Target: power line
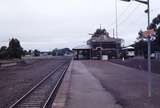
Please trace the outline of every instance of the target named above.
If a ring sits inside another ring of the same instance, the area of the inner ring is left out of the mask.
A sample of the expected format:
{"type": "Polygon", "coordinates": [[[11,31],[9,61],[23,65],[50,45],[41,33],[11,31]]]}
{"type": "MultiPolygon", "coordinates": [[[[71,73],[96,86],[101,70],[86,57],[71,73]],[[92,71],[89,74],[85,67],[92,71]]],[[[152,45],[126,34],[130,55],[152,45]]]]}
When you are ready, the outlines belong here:
{"type": "MultiPolygon", "coordinates": [[[[128,6],[120,13],[121,14],[117,16],[119,20],[120,19],[121,19],[122,16],[126,13],[133,3],[131,1],[128,6]]],[[[115,18],[109,26],[107,26],[111,29],[114,29],[110,27],[114,25],[115,25],[115,18]]]]}
{"type": "Polygon", "coordinates": [[[122,25],[123,24],[132,16],[135,11],[137,11],[137,10],[140,6],[140,4],[138,5],[132,9],[130,13],[125,17],[126,18],[122,20],[118,25],[122,25]]]}
{"type": "Polygon", "coordinates": [[[123,10],[119,16],[120,17],[124,15],[126,13],[133,3],[131,1],[130,4],[123,10]]]}

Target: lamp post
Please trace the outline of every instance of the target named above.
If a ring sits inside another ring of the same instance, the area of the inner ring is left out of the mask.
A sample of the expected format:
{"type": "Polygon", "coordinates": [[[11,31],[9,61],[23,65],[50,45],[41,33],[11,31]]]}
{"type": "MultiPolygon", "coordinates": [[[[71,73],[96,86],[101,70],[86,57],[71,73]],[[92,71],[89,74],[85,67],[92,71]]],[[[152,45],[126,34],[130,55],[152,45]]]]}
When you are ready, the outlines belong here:
{"type": "MultiPolygon", "coordinates": [[[[147,41],[148,45],[148,96],[151,97],[152,95],[152,83],[151,68],[151,56],[150,58],[151,52],[151,43],[150,36],[148,36],[148,43],[147,41]]],[[[150,24],[150,0],[145,1],[139,0],[120,0],[123,1],[127,2],[134,1],[147,5],[147,10],[145,11],[148,15],[148,28],[150,24]]]]}

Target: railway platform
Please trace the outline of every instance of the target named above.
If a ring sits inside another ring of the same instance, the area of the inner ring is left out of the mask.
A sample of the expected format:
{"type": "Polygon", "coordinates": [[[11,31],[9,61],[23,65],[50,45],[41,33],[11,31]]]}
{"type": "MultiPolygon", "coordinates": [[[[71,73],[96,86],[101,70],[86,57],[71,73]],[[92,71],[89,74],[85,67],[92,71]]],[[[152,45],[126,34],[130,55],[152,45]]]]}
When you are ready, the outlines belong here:
{"type": "Polygon", "coordinates": [[[160,88],[159,84],[160,80],[160,75],[158,74],[152,74],[152,97],[148,97],[148,82],[147,78],[148,75],[146,71],[128,67],[122,65],[116,64],[106,61],[87,60],[83,60],[81,61],[73,61],[69,68],[67,73],[66,74],[57,96],[53,104],[53,108],[160,108],[160,102],[159,104],[160,94],[160,88]]]}
{"type": "Polygon", "coordinates": [[[113,96],[103,88],[99,81],[94,77],[80,61],[73,61],[70,66],[68,70],[57,95],[53,104],[53,108],[121,108],[121,106],[117,104],[113,96]]]}

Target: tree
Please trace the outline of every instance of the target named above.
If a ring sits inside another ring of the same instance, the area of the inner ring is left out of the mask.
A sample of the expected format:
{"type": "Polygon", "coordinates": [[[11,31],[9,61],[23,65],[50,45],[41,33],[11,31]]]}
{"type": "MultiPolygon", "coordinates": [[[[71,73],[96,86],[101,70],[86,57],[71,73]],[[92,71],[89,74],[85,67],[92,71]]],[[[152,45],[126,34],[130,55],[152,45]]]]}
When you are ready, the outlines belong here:
{"type": "Polygon", "coordinates": [[[100,35],[104,35],[109,36],[109,33],[105,30],[107,29],[97,29],[95,33],[94,32],[93,37],[99,37],[100,35]]]}
{"type": "Polygon", "coordinates": [[[7,50],[10,58],[21,58],[23,54],[23,49],[20,44],[19,40],[15,38],[12,38],[9,43],[9,46],[7,50]]]}
{"type": "Polygon", "coordinates": [[[27,50],[23,50],[23,56],[28,55],[28,51],[27,50]]]}
{"type": "Polygon", "coordinates": [[[33,51],[34,56],[40,56],[40,51],[36,49],[33,51]]]}
{"type": "Polygon", "coordinates": [[[56,47],[53,51],[52,49],[52,56],[57,56],[58,54],[58,49],[56,47]]]}
{"type": "MultiPolygon", "coordinates": [[[[160,15],[159,15],[153,19],[151,23],[147,28],[148,29],[152,29],[154,30],[156,34],[155,36],[155,40],[151,41],[151,53],[154,53],[156,51],[160,51],[160,15]]],[[[143,31],[141,29],[138,34],[137,42],[134,44],[135,48],[135,51],[136,55],[144,55],[146,58],[147,54],[147,42],[144,41],[143,35],[143,31]]]]}
{"type": "Polygon", "coordinates": [[[7,47],[6,46],[2,46],[0,49],[0,59],[7,59],[8,58],[8,54],[7,47]]]}
{"type": "Polygon", "coordinates": [[[155,42],[157,46],[157,48],[158,46],[160,51],[160,27],[158,27],[156,34],[157,36],[155,42]]]}
{"type": "Polygon", "coordinates": [[[142,40],[143,38],[143,31],[141,29],[138,33],[137,41],[138,40],[142,40]]]}
{"type": "Polygon", "coordinates": [[[156,33],[156,38],[154,42],[155,48],[156,50],[158,48],[160,51],[160,13],[158,16],[157,14],[157,18],[156,16],[152,21],[152,22],[148,28],[150,29],[154,29],[156,33]]]}
{"type": "Polygon", "coordinates": [[[31,55],[32,54],[32,50],[29,50],[28,53],[28,55],[31,55]]]}
{"type": "Polygon", "coordinates": [[[7,47],[6,46],[2,46],[0,49],[0,52],[7,51],[7,47]]]}

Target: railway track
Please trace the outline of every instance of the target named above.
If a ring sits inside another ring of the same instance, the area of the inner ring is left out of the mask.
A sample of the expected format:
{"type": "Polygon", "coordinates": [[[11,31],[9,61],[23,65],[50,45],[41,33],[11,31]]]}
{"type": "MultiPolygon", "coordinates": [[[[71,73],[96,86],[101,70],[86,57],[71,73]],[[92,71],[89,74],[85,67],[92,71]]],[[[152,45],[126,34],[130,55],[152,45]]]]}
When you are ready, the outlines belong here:
{"type": "Polygon", "coordinates": [[[53,101],[59,86],[60,86],[62,80],[65,74],[65,73],[67,70],[70,63],[70,61],[68,61],[58,66],[50,73],[45,77],[37,84],[32,88],[23,96],[17,101],[8,108],[51,108],[52,104],[53,101]]]}

